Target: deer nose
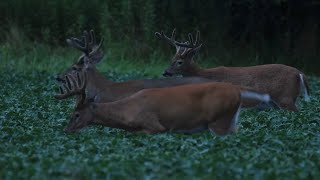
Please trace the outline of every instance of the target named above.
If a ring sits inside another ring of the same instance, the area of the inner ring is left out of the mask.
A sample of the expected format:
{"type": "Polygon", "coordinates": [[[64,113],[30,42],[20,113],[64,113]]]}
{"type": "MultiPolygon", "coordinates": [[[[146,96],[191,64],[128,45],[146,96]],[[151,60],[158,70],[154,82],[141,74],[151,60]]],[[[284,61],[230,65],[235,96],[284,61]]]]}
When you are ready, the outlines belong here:
{"type": "Polygon", "coordinates": [[[173,74],[167,71],[163,71],[165,72],[162,74],[164,77],[171,77],[172,75],[173,74]]]}

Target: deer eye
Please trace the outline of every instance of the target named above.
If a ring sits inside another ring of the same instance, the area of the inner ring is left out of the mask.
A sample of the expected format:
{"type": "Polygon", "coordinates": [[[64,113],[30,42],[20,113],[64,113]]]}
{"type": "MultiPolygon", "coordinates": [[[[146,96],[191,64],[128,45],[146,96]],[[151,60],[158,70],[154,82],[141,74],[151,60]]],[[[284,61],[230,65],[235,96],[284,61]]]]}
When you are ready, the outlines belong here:
{"type": "Polygon", "coordinates": [[[183,61],[177,61],[177,65],[180,66],[183,64],[183,61]]]}
{"type": "Polygon", "coordinates": [[[76,118],[79,118],[80,116],[79,112],[78,114],[77,112],[75,115],[76,118]]]}
{"type": "Polygon", "coordinates": [[[72,69],[73,71],[77,71],[77,68],[73,66],[72,69]]]}

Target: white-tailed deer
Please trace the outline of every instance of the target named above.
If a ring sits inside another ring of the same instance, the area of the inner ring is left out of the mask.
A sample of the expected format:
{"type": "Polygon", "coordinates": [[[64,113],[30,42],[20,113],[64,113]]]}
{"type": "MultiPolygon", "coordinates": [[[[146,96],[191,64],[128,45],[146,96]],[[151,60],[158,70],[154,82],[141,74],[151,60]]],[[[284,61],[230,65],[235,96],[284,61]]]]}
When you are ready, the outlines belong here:
{"type": "Polygon", "coordinates": [[[123,82],[115,82],[107,79],[97,70],[96,65],[98,63],[103,59],[103,53],[101,47],[103,42],[103,38],[98,45],[93,31],[93,29],[89,33],[85,31],[82,39],[74,38],[67,39],[67,43],[71,46],[79,50],[84,53],[79,57],[77,62],[75,63],[63,73],[58,76],[56,80],[61,83],[66,83],[65,75],[70,75],[76,78],[77,73],[82,72],[86,72],[88,77],[88,83],[86,87],[87,92],[87,96],[92,99],[94,98],[96,102],[109,102],[118,100],[128,96],[142,89],[155,88],[167,87],[180,85],[187,84],[191,84],[208,82],[212,82],[212,80],[200,77],[179,78],[165,79],[154,79],[138,80],[134,80],[123,82]]]}
{"type": "Polygon", "coordinates": [[[189,41],[182,43],[175,41],[175,29],[172,34],[171,38],[167,37],[163,32],[156,32],[155,35],[159,38],[164,40],[170,44],[176,47],[176,53],[172,59],[171,65],[164,72],[163,76],[181,75],[185,77],[192,76],[196,76],[208,78],[218,82],[229,82],[233,84],[250,87],[261,93],[266,93],[270,94],[271,98],[277,103],[279,107],[294,111],[298,111],[295,102],[302,88],[305,101],[309,101],[309,86],[305,76],[302,72],[292,67],[280,64],[273,64],[261,65],[246,67],[219,67],[208,69],[201,69],[194,60],[194,56],[203,45],[199,43],[200,33],[198,30],[195,42],[190,32],[188,35],[189,41]]]}
{"type": "Polygon", "coordinates": [[[160,133],[168,131],[174,131],[188,133],[192,133],[208,129],[219,135],[229,134],[235,132],[240,111],[241,103],[242,99],[254,99],[260,101],[267,102],[271,99],[268,94],[261,94],[254,92],[243,90],[241,86],[232,85],[231,83],[205,83],[193,85],[186,85],[164,88],[144,89],[126,98],[116,101],[108,103],[96,103],[86,100],[85,87],[87,84],[87,80],[86,75],[77,75],[77,80],[70,76],[65,77],[67,82],[57,97],[64,98],[77,94],[81,97],[65,131],[68,132],[75,132],[91,124],[98,124],[109,127],[122,129],[130,131],[141,131],[150,134],[160,133]]]}
{"type": "MultiPolygon", "coordinates": [[[[83,52],[76,63],[75,63],[68,69],[57,77],[57,81],[63,84],[67,83],[66,82],[66,75],[73,76],[74,79],[79,72],[86,72],[88,77],[88,81],[86,87],[87,95],[87,99],[90,99],[96,102],[110,102],[118,100],[129,96],[143,89],[169,87],[188,84],[197,84],[201,83],[212,82],[213,80],[201,77],[169,78],[171,79],[154,79],[138,80],[134,80],[123,82],[116,82],[106,79],[96,68],[96,64],[100,62],[103,57],[103,53],[101,48],[103,41],[102,39],[99,44],[95,43],[97,42],[93,30],[91,30],[89,36],[89,33],[85,31],[81,41],[79,38],[73,38],[67,39],[68,44],[73,47],[83,52]]],[[[243,107],[257,107],[261,109],[267,107],[276,107],[272,100],[270,104],[262,103],[257,106],[254,102],[257,101],[247,101],[247,100],[243,103],[243,107]]]]}
{"type": "Polygon", "coordinates": [[[167,87],[180,85],[187,84],[202,83],[207,82],[212,82],[212,80],[204,78],[198,77],[179,78],[165,79],[154,79],[138,80],[134,80],[123,82],[116,82],[109,80],[96,69],[96,64],[100,62],[103,57],[103,53],[101,48],[103,41],[102,39],[98,45],[93,30],[89,33],[85,31],[82,39],[74,38],[67,39],[67,43],[71,46],[79,50],[84,53],[79,57],[77,62],[75,63],[63,73],[57,76],[57,81],[63,84],[67,83],[66,82],[65,75],[70,75],[76,78],[77,73],[82,72],[86,72],[88,77],[88,81],[86,86],[87,96],[88,99],[93,99],[97,102],[110,102],[118,100],[128,96],[142,89],[167,87]]]}

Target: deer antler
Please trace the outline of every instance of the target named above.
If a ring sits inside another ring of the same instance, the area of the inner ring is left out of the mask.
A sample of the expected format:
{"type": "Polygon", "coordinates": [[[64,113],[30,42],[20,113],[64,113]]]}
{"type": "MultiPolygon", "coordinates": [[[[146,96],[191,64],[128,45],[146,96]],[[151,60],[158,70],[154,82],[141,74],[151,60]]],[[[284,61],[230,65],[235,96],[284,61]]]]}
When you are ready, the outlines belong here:
{"type": "Polygon", "coordinates": [[[175,28],[172,32],[171,37],[170,39],[169,37],[165,35],[163,31],[160,32],[162,33],[156,32],[155,31],[155,35],[160,39],[163,39],[164,40],[170,44],[176,47],[177,51],[178,50],[180,45],[183,44],[189,44],[189,42],[188,41],[184,43],[179,42],[175,40],[176,30],[175,28]]]}
{"type": "Polygon", "coordinates": [[[82,38],[83,39],[80,39],[72,37],[66,40],[69,45],[81,51],[87,55],[91,55],[95,53],[99,50],[103,43],[104,40],[103,37],[98,45],[96,43],[96,39],[95,34],[93,30],[90,30],[90,34],[86,31],[84,31],[82,38]]]}
{"type": "Polygon", "coordinates": [[[176,45],[179,46],[189,48],[196,48],[202,45],[203,44],[199,44],[200,36],[200,31],[197,31],[196,38],[195,42],[191,33],[188,34],[189,42],[187,43],[181,43],[177,42],[176,45]]]}
{"type": "MultiPolygon", "coordinates": [[[[183,43],[184,42],[179,42],[175,40],[175,34],[176,29],[174,29],[172,33],[171,38],[170,38],[165,35],[163,31],[160,32],[162,33],[156,32],[155,34],[157,37],[166,41],[170,44],[176,47],[177,51],[181,48],[179,47],[191,48],[195,48],[200,46],[203,44],[199,44],[198,46],[198,42],[200,38],[200,31],[197,31],[196,39],[195,42],[191,33],[188,34],[189,39],[190,40],[183,43]]],[[[183,52],[184,52],[188,49],[184,49],[183,52]]]]}
{"type": "Polygon", "coordinates": [[[90,50],[89,44],[88,41],[89,41],[88,32],[86,31],[84,31],[84,35],[82,36],[82,40],[81,40],[77,38],[71,37],[71,38],[66,40],[69,45],[81,51],[87,55],[89,54],[90,50]]]}
{"type": "Polygon", "coordinates": [[[160,32],[162,33],[156,32],[155,31],[155,35],[160,39],[162,39],[166,41],[170,44],[174,46],[176,46],[175,36],[176,32],[176,30],[175,28],[172,32],[171,37],[172,38],[170,38],[165,35],[163,31],[160,32]]]}
{"type": "MultiPolygon", "coordinates": [[[[90,56],[96,53],[101,47],[104,41],[103,37],[100,41],[100,43],[98,45],[94,45],[92,48],[91,52],[89,53],[89,57],[90,56]]],[[[95,40],[94,43],[95,44],[95,40]]]]}
{"type": "Polygon", "coordinates": [[[65,99],[71,96],[76,95],[81,95],[81,98],[79,102],[77,103],[83,103],[85,99],[85,90],[87,82],[87,76],[86,72],[82,72],[84,73],[80,76],[79,72],[78,74],[77,72],[77,79],[75,80],[71,75],[67,75],[66,78],[66,83],[62,84],[59,88],[60,92],[61,93],[54,96],[55,98],[60,100],[65,99]]]}

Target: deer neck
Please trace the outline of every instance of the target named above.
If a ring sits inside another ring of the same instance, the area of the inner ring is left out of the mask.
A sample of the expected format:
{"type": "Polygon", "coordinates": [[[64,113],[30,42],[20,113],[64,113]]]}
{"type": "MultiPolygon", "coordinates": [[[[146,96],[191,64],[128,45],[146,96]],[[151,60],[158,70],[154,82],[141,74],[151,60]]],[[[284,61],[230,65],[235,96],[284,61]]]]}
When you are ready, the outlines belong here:
{"type": "Polygon", "coordinates": [[[111,84],[114,83],[113,81],[106,79],[106,77],[101,74],[96,68],[88,68],[87,71],[88,82],[86,90],[87,90],[88,96],[89,98],[94,96],[99,93],[111,84]]]}
{"type": "Polygon", "coordinates": [[[201,76],[201,75],[203,71],[203,69],[197,64],[193,61],[192,61],[189,66],[185,69],[183,71],[182,75],[185,77],[197,76],[201,76]]]}

